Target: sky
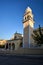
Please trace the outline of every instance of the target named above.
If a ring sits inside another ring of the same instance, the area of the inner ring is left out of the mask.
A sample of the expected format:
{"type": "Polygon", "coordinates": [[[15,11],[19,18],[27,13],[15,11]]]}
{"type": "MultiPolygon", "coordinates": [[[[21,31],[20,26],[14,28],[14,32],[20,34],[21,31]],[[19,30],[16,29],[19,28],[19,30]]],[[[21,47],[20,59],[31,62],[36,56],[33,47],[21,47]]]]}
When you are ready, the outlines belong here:
{"type": "Polygon", "coordinates": [[[28,6],[31,8],[34,16],[34,22],[35,20],[34,28],[38,28],[39,24],[42,28],[43,26],[43,0],[0,0],[0,39],[10,39],[15,32],[17,31],[19,33],[23,34],[23,23],[22,19],[23,21],[23,16],[25,11],[28,6]]]}

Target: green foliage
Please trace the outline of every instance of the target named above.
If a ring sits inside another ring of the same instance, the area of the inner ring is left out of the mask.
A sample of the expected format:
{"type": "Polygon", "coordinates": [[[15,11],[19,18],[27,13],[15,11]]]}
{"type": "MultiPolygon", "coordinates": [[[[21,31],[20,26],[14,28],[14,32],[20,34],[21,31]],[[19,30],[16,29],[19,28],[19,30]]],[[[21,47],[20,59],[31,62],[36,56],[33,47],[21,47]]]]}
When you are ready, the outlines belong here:
{"type": "Polygon", "coordinates": [[[0,48],[5,48],[5,45],[0,45],[0,48]]]}
{"type": "Polygon", "coordinates": [[[40,25],[39,26],[38,30],[33,31],[33,32],[32,36],[35,42],[36,44],[37,42],[37,45],[41,46],[42,43],[43,45],[43,33],[41,28],[40,25]]]}

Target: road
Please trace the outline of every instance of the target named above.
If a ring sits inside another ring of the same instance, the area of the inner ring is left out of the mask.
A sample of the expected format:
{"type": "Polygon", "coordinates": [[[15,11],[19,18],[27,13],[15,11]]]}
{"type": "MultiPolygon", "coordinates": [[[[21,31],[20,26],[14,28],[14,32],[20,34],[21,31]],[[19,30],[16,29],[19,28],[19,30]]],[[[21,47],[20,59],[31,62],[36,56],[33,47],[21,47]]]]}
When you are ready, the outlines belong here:
{"type": "Polygon", "coordinates": [[[30,55],[26,56],[20,55],[22,56],[16,55],[18,56],[14,55],[0,55],[0,65],[43,65],[43,56],[38,56],[30,55]]]}

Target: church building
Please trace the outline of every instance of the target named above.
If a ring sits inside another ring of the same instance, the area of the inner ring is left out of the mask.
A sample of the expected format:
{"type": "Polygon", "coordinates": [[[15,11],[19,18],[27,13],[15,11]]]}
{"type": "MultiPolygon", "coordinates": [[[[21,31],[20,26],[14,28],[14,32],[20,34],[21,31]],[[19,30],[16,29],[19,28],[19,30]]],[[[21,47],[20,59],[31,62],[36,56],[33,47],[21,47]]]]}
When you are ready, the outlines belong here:
{"type": "MultiPolygon", "coordinates": [[[[34,40],[33,40],[32,36],[34,29],[35,31],[34,26],[34,22],[35,24],[34,20],[34,16],[32,12],[32,9],[29,7],[27,7],[24,14],[23,21],[22,20],[23,24],[23,35],[19,33],[16,32],[12,37],[10,40],[0,40],[0,45],[5,45],[5,49],[8,50],[16,50],[22,47],[23,48],[30,48],[35,46],[34,40]]],[[[43,29],[42,27],[42,31],[43,33],[43,29]]],[[[37,29],[36,29],[37,31],[39,30],[37,29]]]]}

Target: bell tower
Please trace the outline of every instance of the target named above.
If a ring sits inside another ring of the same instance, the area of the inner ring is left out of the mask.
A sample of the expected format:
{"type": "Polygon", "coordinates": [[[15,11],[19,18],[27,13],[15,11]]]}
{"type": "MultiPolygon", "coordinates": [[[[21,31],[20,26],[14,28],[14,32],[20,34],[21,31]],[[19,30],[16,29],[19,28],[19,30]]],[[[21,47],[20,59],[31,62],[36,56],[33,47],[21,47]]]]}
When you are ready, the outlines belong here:
{"type": "Polygon", "coordinates": [[[32,11],[30,7],[27,7],[25,11],[25,12],[23,20],[23,46],[24,48],[28,48],[32,47],[33,40],[31,36],[33,32],[34,24],[32,11]]]}

